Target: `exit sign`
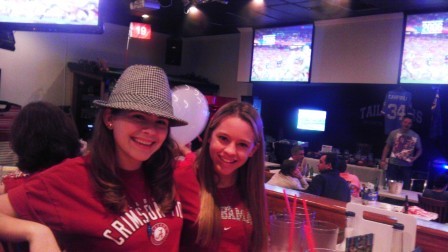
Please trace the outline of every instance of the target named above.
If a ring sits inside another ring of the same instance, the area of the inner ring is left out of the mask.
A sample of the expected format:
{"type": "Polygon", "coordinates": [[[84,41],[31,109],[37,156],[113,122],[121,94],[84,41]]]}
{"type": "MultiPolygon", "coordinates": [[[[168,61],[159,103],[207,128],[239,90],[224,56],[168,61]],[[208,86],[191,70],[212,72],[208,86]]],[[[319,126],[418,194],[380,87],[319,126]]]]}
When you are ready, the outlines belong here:
{"type": "Polygon", "coordinates": [[[129,35],[131,38],[144,39],[151,39],[151,26],[148,24],[133,22],[131,22],[130,25],[129,35]]]}

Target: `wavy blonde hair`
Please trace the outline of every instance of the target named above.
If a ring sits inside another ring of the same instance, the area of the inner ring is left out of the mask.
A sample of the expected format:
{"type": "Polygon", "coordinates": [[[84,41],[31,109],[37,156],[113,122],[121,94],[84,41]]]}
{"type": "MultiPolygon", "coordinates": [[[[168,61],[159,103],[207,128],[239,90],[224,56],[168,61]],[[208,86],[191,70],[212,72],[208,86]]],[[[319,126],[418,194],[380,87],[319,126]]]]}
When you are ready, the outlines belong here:
{"type": "Polygon", "coordinates": [[[255,144],[259,145],[252,157],[250,157],[244,165],[238,169],[237,185],[242,199],[247,207],[251,215],[253,224],[253,230],[250,242],[250,251],[265,251],[267,248],[267,240],[268,236],[267,225],[267,214],[266,197],[264,187],[264,145],[263,124],[260,116],[254,108],[248,103],[235,101],[227,104],[222,107],[214,114],[205,133],[201,150],[197,158],[195,166],[200,186],[201,195],[200,200],[200,209],[197,221],[198,229],[198,233],[196,241],[199,245],[209,248],[217,248],[221,235],[221,217],[220,210],[215,200],[217,190],[217,186],[214,179],[217,175],[212,167],[214,166],[209,153],[211,135],[224,119],[230,117],[237,117],[248,123],[251,127],[255,136],[255,144]]]}

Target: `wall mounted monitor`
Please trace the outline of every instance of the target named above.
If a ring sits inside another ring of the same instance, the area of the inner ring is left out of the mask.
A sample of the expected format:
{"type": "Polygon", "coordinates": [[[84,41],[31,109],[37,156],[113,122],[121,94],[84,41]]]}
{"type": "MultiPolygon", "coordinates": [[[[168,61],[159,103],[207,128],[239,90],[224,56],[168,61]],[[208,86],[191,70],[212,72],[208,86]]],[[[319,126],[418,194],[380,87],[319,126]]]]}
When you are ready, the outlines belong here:
{"type": "Polygon", "coordinates": [[[439,13],[415,14],[406,16],[406,21],[403,48],[399,83],[430,84],[448,84],[448,12],[441,12],[439,13]]]}
{"type": "Polygon", "coordinates": [[[25,1],[9,0],[0,0],[0,30],[36,31],[53,32],[99,33],[104,31],[103,27],[102,16],[100,9],[101,0],[48,0],[44,1],[30,0],[25,1]]]}
{"type": "Polygon", "coordinates": [[[326,119],[327,112],[323,110],[307,109],[298,109],[297,129],[305,130],[318,131],[325,131],[326,119]]]}
{"type": "Polygon", "coordinates": [[[285,27],[254,29],[254,36],[252,60],[251,71],[251,82],[309,82],[310,76],[310,70],[312,54],[313,34],[314,27],[311,23],[306,25],[301,25],[285,27]]]}

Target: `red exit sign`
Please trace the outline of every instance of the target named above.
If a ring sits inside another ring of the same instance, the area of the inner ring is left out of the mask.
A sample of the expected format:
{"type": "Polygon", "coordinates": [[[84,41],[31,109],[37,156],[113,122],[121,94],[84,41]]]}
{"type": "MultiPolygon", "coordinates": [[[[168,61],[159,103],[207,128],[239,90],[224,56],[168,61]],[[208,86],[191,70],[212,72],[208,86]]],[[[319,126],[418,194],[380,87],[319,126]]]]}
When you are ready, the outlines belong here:
{"type": "Polygon", "coordinates": [[[144,39],[151,39],[151,26],[148,24],[133,22],[131,22],[130,25],[129,35],[131,38],[144,39]]]}

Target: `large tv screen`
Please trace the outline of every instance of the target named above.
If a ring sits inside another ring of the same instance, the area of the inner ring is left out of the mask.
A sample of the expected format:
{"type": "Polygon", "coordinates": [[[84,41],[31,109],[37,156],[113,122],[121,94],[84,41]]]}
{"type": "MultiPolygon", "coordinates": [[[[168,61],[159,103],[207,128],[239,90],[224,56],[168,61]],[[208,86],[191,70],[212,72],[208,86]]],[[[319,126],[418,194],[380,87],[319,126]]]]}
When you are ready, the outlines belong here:
{"type": "Polygon", "coordinates": [[[399,83],[405,83],[428,84],[448,84],[448,12],[442,12],[438,13],[406,15],[406,22],[402,55],[400,76],[399,83]]]}
{"type": "Polygon", "coordinates": [[[314,27],[311,23],[307,25],[301,25],[285,27],[256,29],[254,31],[254,37],[252,61],[251,76],[251,81],[255,82],[259,81],[270,82],[309,82],[312,52],[313,32],[314,27]]]}
{"type": "Polygon", "coordinates": [[[298,109],[297,129],[307,130],[318,131],[325,131],[326,118],[327,112],[323,110],[307,109],[298,109]]]}
{"type": "Polygon", "coordinates": [[[103,33],[103,24],[100,11],[100,2],[103,0],[48,0],[44,1],[32,0],[23,1],[11,0],[0,0],[0,30],[44,31],[47,32],[70,32],[93,33],[103,33]]]}

